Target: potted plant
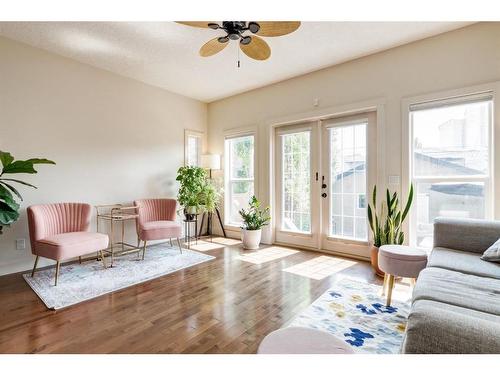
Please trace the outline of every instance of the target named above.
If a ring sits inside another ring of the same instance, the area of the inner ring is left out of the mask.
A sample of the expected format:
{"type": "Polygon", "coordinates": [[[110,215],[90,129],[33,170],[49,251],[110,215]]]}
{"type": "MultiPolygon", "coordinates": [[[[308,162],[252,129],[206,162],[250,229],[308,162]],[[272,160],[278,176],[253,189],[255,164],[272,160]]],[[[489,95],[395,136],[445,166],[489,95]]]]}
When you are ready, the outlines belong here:
{"type": "Polygon", "coordinates": [[[254,195],[249,202],[249,210],[241,209],[239,212],[243,220],[243,225],[241,228],[241,235],[244,249],[258,249],[261,239],[261,233],[262,227],[268,224],[271,218],[269,214],[269,207],[262,209],[260,207],[260,203],[254,195]]]}
{"type": "Polygon", "coordinates": [[[12,184],[20,184],[31,187],[36,188],[35,186],[23,181],[16,179],[2,177],[8,174],[17,174],[21,173],[34,174],[38,172],[34,169],[34,165],[39,164],[56,164],[52,160],[36,158],[25,160],[15,160],[13,156],[8,152],[0,151],[0,160],[2,167],[0,174],[0,235],[2,233],[3,226],[8,226],[14,222],[19,218],[19,213],[20,205],[16,198],[17,197],[21,202],[23,199],[20,193],[12,184]]]}
{"type": "Polygon", "coordinates": [[[180,186],[177,198],[180,204],[183,208],[186,220],[193,220],[196,215],[203,211],[214,212],[218,206],[219,198],[219,193],[207,177],[207,174],[204,168],[193,166],[185,166],[178,169],[176,180],[180,182],[180,186]]]}
{"type": "Polygon", "coordinates": [[[402,212],[399,208],[399,198],[396,192],[391,195],[387,188],[385,202],[382,204],[380,212],[377,212],[377,191],[375,186],[373,190],[372,198],[373,210],[369,203],[367,212],[369,224],[373,234],[373,244],[370,253],[371,263],[373,268],[378,276],[384,276],[384,272],[379,269],[378,264],[378,250],[380,246],[388,244],[396,244],[403,245],[405,236],[402,230],[402,225],[408,214],[413,200],[413,186],[411,184],[406,204],[402,212]]]}

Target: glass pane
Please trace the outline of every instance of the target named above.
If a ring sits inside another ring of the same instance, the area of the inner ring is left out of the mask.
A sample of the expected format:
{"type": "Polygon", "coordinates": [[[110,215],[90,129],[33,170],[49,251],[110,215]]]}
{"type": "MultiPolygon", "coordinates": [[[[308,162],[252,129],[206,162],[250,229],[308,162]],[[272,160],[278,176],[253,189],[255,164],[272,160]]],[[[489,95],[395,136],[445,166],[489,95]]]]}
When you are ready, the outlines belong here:
{"type": "Polygon", "coordinates": [[[238,181],[236,182],[232,182],[230,187],[231,191],[231,199],[229,207],[230,207],[230,223],[236,224],[243,222],[238,212],[241,208],[247,208],[250,199],[254,193],[254,189],[253,182],[245,181],[238,181]]]}
{"type": "Polygon", "coordinates": [[[417,246],[425,248],[432,248],[433,242],[433,220],[439,216],[470,218],[485,218],[485,206],[484,183],[468,183],[455,182],[451,183],[416,183],[416,205],[417,215],[416,236],[417,246]]]}
{"type": "Polygon", "coordinates": [[[188,141],[187,148],[188,146],[187,155],[187,165],[190,166],[197,166],[199,165],[200,155],[200,147],[201,143],[199,137],[192,136],[188,136],[188,141]]]}
{"type": "Polygon", "coordinates": [[[330,229],[330,236],[345,237],[361,240],[367,240],[366,220],[366,123],[339,127],[329,128],[330,146],[330,164],[331,168],[330,177],[330,212],[331,216],[330,229]]]}
{"type": "Polygon", "coordinates": [[[490,107],[490,101],[460,104],[425,110],[412,111],[413,141],[414,154],[413,159],[414,177],[431,176],[463,176],[488,175],[488,163],[489,125],[491,120],[490,107]]]}
{"type": "Polygon", "coordinates": [[[310,131],[305,131],[281,136],[282,148],[282,229],[297,232],[304,232],[309,233],[311,229],[310,202],[310,131]]]}
{"type": "Polygon", "coordinates": [[[231,163],[230,167],[231,179],[248,178],[253,179],[254,175],[254,136],[246,136],[244,137],[235,138],[230,140],[230,157],[231,163]]]}

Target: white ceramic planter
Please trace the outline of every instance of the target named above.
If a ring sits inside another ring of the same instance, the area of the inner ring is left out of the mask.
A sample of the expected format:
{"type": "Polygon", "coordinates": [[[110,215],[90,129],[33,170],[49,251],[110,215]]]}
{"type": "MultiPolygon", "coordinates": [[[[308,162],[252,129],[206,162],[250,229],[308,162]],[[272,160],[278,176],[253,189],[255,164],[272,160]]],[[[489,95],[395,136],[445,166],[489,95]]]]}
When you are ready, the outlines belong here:
{"type": "Polygon", "coordinates": [[[261,229],[255,230],[249,230],[241,228],[241,237],[243,244],[244,249],[253,250],[258,249],[261,239],[261,235],[262,231],[261,229]]]}

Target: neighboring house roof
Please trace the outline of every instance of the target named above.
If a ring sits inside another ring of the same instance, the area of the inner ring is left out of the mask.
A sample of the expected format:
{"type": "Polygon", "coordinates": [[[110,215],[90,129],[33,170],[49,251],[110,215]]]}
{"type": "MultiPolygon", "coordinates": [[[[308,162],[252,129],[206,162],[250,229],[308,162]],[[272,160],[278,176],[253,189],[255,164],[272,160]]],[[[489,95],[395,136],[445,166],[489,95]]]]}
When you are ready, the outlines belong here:
{"type": "Polygon", "coordinates": [[[436,184],[432,185],[430,190],[433,191],[445,194],[452,195],[468,196],[481,197],[484,195],[484,190],[482,186],[476,184],[466,183],[459,184],[436,184]]]}
{"type": "MultiPolygon", "coordinates": [[[[463,166],[449,161],[443,158],[437,158],[423,153],[415,152],[415,157],[420,160],[430,162],[428,163],[438,164],[443,167],[450,169],[458,175],[477,175],[478,171],[474,169],[463,166]]],[[[356,166],[342,173],[336,175],[335,178],[337,181],[343,178],[347,177],[351,175],[356,171],[361,171],[365,169],[365,163],[361,162],[356,166]]]]}

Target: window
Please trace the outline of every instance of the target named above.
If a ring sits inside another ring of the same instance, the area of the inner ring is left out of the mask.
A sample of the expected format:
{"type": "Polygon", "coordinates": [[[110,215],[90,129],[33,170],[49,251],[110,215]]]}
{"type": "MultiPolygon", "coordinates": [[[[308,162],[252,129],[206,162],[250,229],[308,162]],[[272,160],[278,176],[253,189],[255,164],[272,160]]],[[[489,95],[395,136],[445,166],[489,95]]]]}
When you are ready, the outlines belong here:
{"type": "Polygon", "coordinates": [[[310,172],[311,168],[310,153],[310,131],[303,131],[294,133],[281,135],[282,155],[282,188],[281,221],[282,229],[287,231],[307,233],[311,233],[311,211],[310,172]]]}
{"type": "Polygon", "coordinates": [[[203,134],[200,132],[185,130],[185,166],[200,166],[200,161],[202,150],[202,140],[203,134]]]}
{"type": "Polygon", "coordinates": [[[331,192],[330,209],[331,215],[329,236],[366,241],[367,237],[366,202],[366,134],[367,126],[366,121],[344,126],[337,126],[329,128],[330,155],[330,180],[331,192]]]}
{"type": "Polygon", "coordinates": [[[492,123],[492,96],[488,94],[478,95],[420,104],[410,106],[411,146],[411,176],[415,189],[415,197],[410,230],[412,243],[422,248],[432,248],[433,220],[439,216],[474,218],[488,218],[492,204],[490,195],[491,187],[491,161],[490,138],[492,123]]]}
{"type": "Polygon", "coordinates": [[[225,212],[225,224],[238,226],[241,225],[241,218],[238,212],[241,208],[247,207],[250,199],[254,194],[254,135],[246,135],[232,138],[225,139],[225,212]]]}

